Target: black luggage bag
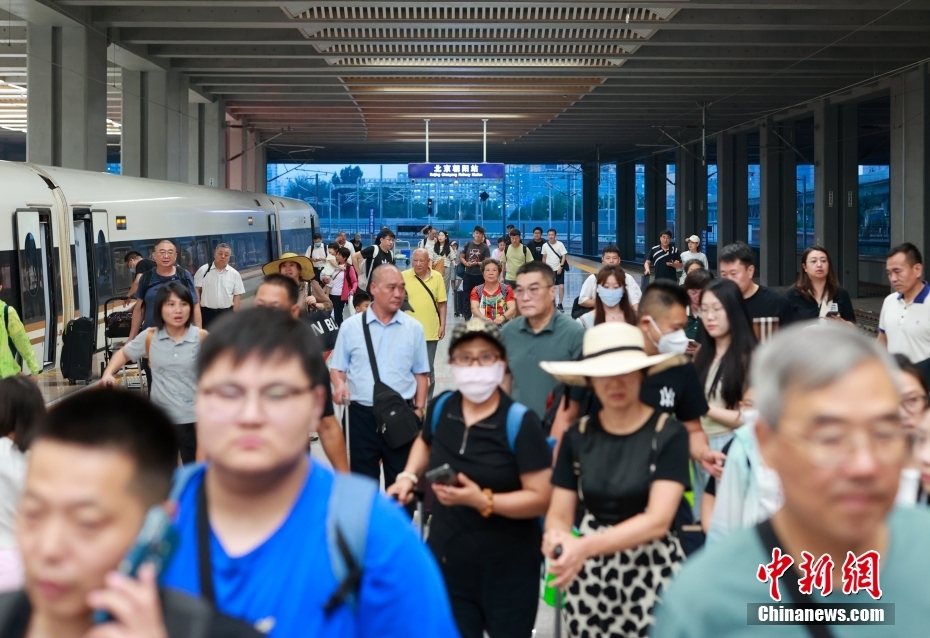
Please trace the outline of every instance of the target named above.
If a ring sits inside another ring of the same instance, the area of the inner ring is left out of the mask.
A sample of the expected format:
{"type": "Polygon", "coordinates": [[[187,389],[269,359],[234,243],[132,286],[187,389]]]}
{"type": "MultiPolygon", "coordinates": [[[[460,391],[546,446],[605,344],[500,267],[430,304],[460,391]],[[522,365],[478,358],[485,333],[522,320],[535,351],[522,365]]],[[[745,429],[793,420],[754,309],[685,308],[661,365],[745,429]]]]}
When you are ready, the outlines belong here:
{"type": "Polygon", "coordinates": [[[68,322],[62,337],[63,345],[60,360],[60,370],[63,377],[68,379],[70,385],[74,385],[77,380],[86,382],[91,378],[96,326],[94,321],[90,318],[82,317],[68,322]]]}

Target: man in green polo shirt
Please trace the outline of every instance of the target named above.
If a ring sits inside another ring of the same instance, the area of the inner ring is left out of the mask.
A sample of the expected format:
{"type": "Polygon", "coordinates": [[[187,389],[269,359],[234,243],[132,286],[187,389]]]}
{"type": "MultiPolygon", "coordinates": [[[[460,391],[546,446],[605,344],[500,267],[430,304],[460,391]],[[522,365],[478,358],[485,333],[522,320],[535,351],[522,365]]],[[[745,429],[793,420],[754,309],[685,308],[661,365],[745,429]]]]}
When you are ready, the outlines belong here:
{"type": "Polygon", "coordinates": [[[411,258],[412,268],[402,273],[408,298],[408,302],[412,309],[405,312],[423,325],[430,367],[428,400],[432,399],[435,383],[434,364],[438,341],[444,338],[445,332],[447,297],[443,277],[431,269],[431,262],[429,253],[426,249],[420,248],[414,251],[411,258]]]}
{"type": "Polygon", "coordinates": [[[511,375],[512,398],[534,410],[541,419],[545,415],[547,398],[557,383],[555,379],[540,368],[539,361],[575,360],[580,356],[585,329],[567,315],[557,312],[555,304],[555,290],[554,271],[543,261],[531,261],[517,269],[514,292],[520,316],[506,324],[501,331],[508,355],[508,363],[511,375]]]}

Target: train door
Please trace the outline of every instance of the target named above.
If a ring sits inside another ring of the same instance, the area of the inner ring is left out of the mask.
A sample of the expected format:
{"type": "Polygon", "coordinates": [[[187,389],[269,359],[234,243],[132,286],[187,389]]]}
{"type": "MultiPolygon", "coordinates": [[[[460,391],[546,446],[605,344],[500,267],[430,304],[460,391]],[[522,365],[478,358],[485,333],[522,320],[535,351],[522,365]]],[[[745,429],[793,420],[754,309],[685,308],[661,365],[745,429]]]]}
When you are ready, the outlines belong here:
{"type": "Polygon", "coordinates": [[[279,258],[281,254],[279,246],[279,239],[278,235],[276,213],[268,214],[269,232],[269,239],[270,261],[274,260],[279,258]]]}
{"type": "Polygon", "coordinates": [[[43,338],[42,355],[43,367],[53,366],[56,360],[57,330],[57,315],[55,301],[57,297],[55,287],[56,282],[52,230],[52,217],[50,211],[46,210],[16,210],[15,221],[15,235],[17,239],[17,263],[20,279],[22,317],[28,331],[34,330],[37,323],[42,326],[43,338]]]}
{"type": "Polygon", "coordinates": [[[95,235],[92,215],[90,209],[74,209],[73,218],[74,256],[73,260],[75,276],[75,296],[77,303],[78,316],[96,320],[97,310],[97,300],[94,261],[94,255],[95,235]]]}

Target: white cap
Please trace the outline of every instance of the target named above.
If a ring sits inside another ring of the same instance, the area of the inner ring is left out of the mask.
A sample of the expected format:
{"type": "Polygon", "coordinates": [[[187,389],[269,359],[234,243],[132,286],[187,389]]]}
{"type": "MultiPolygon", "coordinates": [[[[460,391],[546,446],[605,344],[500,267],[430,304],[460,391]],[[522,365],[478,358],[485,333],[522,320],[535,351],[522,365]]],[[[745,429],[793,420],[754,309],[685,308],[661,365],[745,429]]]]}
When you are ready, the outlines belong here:
{"type": "Polygon", "coordinates": [[[700,243],[701,239],[697,235],[693,235],[689,237],[686,240],[687,243],[700,243]]]}

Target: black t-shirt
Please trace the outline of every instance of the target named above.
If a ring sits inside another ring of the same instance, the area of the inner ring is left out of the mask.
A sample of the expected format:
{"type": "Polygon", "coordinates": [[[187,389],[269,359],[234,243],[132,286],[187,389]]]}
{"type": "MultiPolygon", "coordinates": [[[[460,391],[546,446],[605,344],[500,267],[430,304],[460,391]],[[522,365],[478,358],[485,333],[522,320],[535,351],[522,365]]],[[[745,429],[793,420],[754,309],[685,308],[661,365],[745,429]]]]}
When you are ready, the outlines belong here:
{"type": "Polygon", "coordinates": [[[654,373],[650,373],[643,382],[640,394],[641,401],[655,409],[672,413],[680,421],[691,421],[707,414],[709,408],[700,379],[694,366],[686,355],[680,355],[669,361],[669,367],[665,367],[654,373]]]}
{"type": "Polygon", "coordinates": [[[474,266],[466,266],[466,273],[470,275],[482,275],[481,264],[485,259],[490,259],[490,250],[487,244],[484,242],[476,244],[475,242],[469,241],[463,246],[461,254],[465,256],[465,261],[475,261],[479,263],[474,266]]]}
{"type": "Polygon", "coordinates": [[[668,418],[660,433],[654,431],[660,414],[657,410],[644,425],[636,431],[626,435],[613,435],[603,430],[596,414],[589,417],[585,433],[581,433],[578,422],[572,426],[563,437],[552,481],[555,486],[577,492],[580,482],[586,508],[603,524],[614,525],[646,511],[652,482],[656,480],[673,480],[689,487],[689,455],[687,431],[681,423],[673,418],[668,418]],[[650,464],[655,460],[655,472],[650,474],[650,464]],[[656,440],[656,453],[652,452],[653,440],[656,440]],[[575,474],[576,462],[580,475],[575,474]]]}
{"type": "MultiPolygon", "coordinates": [[[[512,451],[507,438],[506,423],[508,410],[514,401],[500,390],[500,405],[493,415],[466,428],[462,414],[462,397],[458,391],[446,400],[436,428],[435,439],[431,427],[435,400],[428,406],[421,438],[431,447],[428,468],[433,469],[447,463],[457,472],[463,473],[483,489],[488,488],[495,493],[513,492],[522,489],[521,475],[545,469],[551,466],[551,453],[538,417],[532,410],[527,410],[512,451]]],[[[538,519],[512,519],[494,514],[485,519],[475,508],[463,506],[446,507],[437,501],[433,509],[433,519],[428,542],[438,559],[452,543],[469,542],[474,548],[486,541],[491,544],[510,543],[528,546],[538,554],[541,536],[538,519]]]]}
{"type": "MultiPolygon", "coordinates": [[[[795,288],[790,288],[785,295],[791,308],[792,321],[800,321],[818,319],[820,315],[820,307],[814,299],[803,294],[795,288]]],[[[845,289],[840,288],[833,302],[837,304],[841,318],[852,323],[857,322],[849,294],[845,289]]]]}
{"type": "Polygon", "coordinates": [[[759,286],[758,290],[750,297],[745,299],[746,307],[753,322],[758,323],[761,319],[772,318],[778,318],[779,327],[784,327],[793,320],[792,306],[785,295],[765,286],[759,286]]]}
{"type": "Polygon", "coordinates": [[[363,249],[360,253],[365,261],[365,272],[369,279],[375,268],[382,264],[387,263],[394,264],[394,259],[391,251],[387,251],[375,246],[370,246],[363,249]],[[374,254],[377,247],[377,255],[374,254]]]}
{"type": "MultiPolygon", "coordinates": [[[[705,415],[709,409],[700,379],[693,364],[687,355],[679,355],[669,361],[667,367],[660,365],[655,373],[649,373],[642,383],[640,394],[640,400],[654,409],[672,414],[681,422],[690,421],[705,415]]],[[[578,402],[580,406],[579,415],[594,415],[603,407],[594,393],[590,388],[577,386],[570,391],[570,398],[578,402]]]]}
{"type": "Polygon", "coordinates": [[[137,262],[135,269],[135,275],[137,276],[145,273],[150,270],[154,270],[157,268],[157,264],[152,260],[144,258],[137,262]]]}
{"type": "Polygon", "coordinates": [[[677,269],[667,264],[671,261],[680,261],[680,253],[675,247],[670,245],[668,250],[664,250],[660,244],[651,249],[649,258],[652,265],[652,271],[656,279],[670,279],[678,281],[677,269]]]}
{"type": "Polygon", "coordinates": [[[535,261],[545,261],[545,256],[543,253],[543,248],[547,241],[548,240],[542,239],[539,242],[532,240],[529,241],[528,246],[532,252],[535,261]]]}

